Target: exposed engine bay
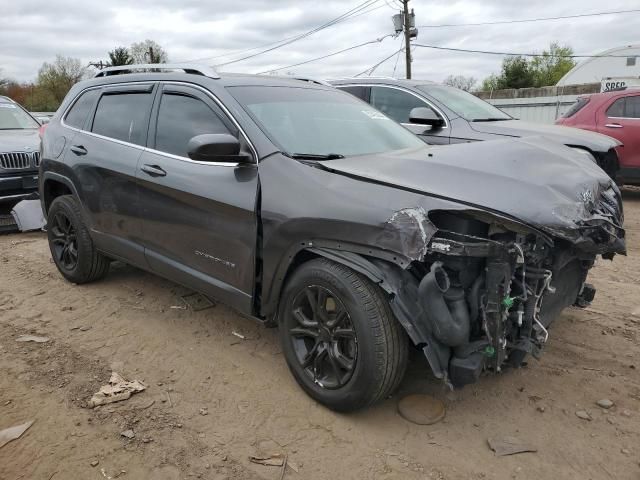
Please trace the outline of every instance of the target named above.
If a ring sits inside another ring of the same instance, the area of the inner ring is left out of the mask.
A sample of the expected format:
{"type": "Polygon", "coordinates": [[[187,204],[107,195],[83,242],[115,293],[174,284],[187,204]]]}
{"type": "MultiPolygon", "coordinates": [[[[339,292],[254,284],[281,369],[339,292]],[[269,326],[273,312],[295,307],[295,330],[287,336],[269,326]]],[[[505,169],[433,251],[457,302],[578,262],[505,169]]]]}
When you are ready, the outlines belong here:
{"type": "Polygon", "coordinates": [[[430,339],[422,348],[436,376],[456,388],[476,381],[483,370],[499,372],[506,366],[520,367],[528,355],[538,358],[549,337],[548,327],[564,308],[570,306],[587,307],[594,298],[596,289],[585,281],[598,253],[610,260],[617,253],[624,253],[624,232],[621,228],[623,217],[619,192],[612,188],[602,193],[593,219],[582,226],[579,241],[525,231],[511,231],[503,225],[492,223],[465,213],[431,212],[429,218],[437,230],[430,240],[423,262],[413,262],[407,271],[419,281],[416,294],[422,309],[422,314],[430,339]]]}

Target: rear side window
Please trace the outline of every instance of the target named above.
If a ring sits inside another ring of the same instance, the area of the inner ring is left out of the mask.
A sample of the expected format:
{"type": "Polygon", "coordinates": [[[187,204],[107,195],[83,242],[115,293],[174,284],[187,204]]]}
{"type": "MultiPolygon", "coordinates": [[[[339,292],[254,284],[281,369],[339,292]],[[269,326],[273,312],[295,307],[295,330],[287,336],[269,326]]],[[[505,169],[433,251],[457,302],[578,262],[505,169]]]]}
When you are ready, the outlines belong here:
{"type": "Polygon", "coordinates": [[[623,97],[618,99],[608,108],[606,113],[608,117],[624,117],[624,110],[625,98],[623,97]]]}
{"type": "Polygon", "coordinates": [[[198,135],[207,134],[230,133],[222,121],[214,111],[201,100],[185,95],[164,93],[161,100],[158,115],[156,131],[155,149],[161,151],[188,158],[187,146],[190,139],[198,135]]]}
{"type": "Polygon", "coordinates": [[[625,117],[629,118],[633,118],[637,119],[640,118],[640,96],[632,96],[626,97],[625,110],[625,117]]]}
{"type": "Polygon", "coordinates": [[[566,118],[572,117],[574,115],[583,108],[589,103],[589,98],[584,97],[582,98],[578,98],[574,104],[564,113],[563,117],[566,118]]]}
{"type": "Polygon", "coordinates": [[[115,139],[139,145],[145,145],[148,128],[148,116],[152,101],[151,93],[129,92],[125,93],[107,94],[100,97],[93,123],[92,132],[115,139]]]}
{"type": "Polygon", "coordinates": [[[99,90],[94,90],[85,91],[75,102],[65,117],[65,121],[66,125],[76,128],[81,129],[84,127],[86,119],[91,111],[96,100],[99,94],[99,90]]]}

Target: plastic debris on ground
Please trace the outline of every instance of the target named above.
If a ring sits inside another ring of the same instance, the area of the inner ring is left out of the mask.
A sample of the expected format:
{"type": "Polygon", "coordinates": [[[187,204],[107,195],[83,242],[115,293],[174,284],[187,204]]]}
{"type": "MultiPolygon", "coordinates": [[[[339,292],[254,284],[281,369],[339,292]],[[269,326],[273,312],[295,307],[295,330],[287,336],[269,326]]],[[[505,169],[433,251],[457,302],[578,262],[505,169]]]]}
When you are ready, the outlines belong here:
{"type": "Polygon", "coordinates": [[[11,427],[0,431],[0,448],[1,448],[8,443],[21,437],[24,432],[35,422],[33,421],[29,421],[22,424],[11,427]]]}
{"type": "Polygon", "coordinates": [[[489,447],[494,451],[497,456],[504,456],[527,452],[537,452],[537,448],[529,444],[522,442],[519,438],[508,436],[501,437],[489,438],[488,441],[489,447]]]}
{"type": "Polygon", "coordinates": [[[49,341],[50,340],[48,337],[31,335],[22,335],[17,338],[16,339],[17,342],[27,342],[44,343],[49,341]]]}
{"type": "Polygon", "coordinates": [[[93,395],[89,402],[89,407],[95,407],[101,405],[117,402],[130,398],[132,394],[140,392],[146,389],[146,385],[138,380],[128,381],[116,372],[112,372],[108,385],[102,386],[98,392],[93,395]]]}
{"type": "Polygon", "coordinates": [[[46,222],[44,218],[41,205],[40,200],[22,200],[15,205],[12,210],[11,213],[17,225],[18,229],[22,232],[37,230],[41,230],[45,226],[46,222]]]}

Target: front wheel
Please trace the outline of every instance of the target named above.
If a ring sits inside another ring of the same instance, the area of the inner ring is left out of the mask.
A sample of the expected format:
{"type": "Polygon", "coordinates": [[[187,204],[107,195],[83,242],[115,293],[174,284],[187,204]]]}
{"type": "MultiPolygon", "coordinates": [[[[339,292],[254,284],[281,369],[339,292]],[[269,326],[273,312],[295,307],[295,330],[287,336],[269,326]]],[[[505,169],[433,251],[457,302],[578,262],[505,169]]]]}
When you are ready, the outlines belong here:
{"type": "Polygon", "coordinates": [[[295,272],[287,283],[280,303],[279,316],[280,337],[285,358],[295,379],[312,398],[336,411],[351,411],[366,407],[390,395],[398,386],[406,369],[408,350],[408,338],[390,310],[387,299],[381,290],[365,277],[341,265],[326,259],[317,259],[304,264],[295,272]]]}

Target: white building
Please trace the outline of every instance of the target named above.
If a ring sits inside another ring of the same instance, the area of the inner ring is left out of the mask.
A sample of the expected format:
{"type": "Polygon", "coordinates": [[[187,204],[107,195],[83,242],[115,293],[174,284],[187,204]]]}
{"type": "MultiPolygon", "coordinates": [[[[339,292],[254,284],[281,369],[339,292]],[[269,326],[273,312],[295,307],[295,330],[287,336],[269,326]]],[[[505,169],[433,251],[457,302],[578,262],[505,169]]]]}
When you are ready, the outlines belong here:
{"type": "Polygon", "coordinates": [[[632,85],[640,85],[640,44],[612,48],[602,52],[578,64],[557,82],[557,86],[576,85],[603,82],[602,91],[632,85]]]}

